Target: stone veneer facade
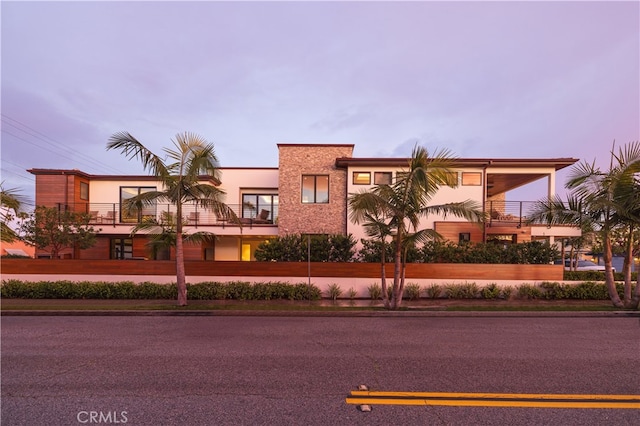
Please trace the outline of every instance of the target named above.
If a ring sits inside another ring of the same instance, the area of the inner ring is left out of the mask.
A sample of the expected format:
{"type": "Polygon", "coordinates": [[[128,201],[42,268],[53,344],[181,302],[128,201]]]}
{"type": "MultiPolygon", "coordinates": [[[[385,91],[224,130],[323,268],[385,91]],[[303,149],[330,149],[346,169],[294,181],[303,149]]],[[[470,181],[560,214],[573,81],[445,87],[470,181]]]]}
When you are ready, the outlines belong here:
{"type": "Polygon", "coordinates": [[[336,168],[335,160],[340,157],[352,157],[354,145],[330,144],[278,144],[279,154],[279,209],[278,226],[280,235],[297,234],[347,234],[347,173],[345,169],[336,168]],[[302,175],[329,175],[329,203],[307,204],[302,204],[302,175]]]}

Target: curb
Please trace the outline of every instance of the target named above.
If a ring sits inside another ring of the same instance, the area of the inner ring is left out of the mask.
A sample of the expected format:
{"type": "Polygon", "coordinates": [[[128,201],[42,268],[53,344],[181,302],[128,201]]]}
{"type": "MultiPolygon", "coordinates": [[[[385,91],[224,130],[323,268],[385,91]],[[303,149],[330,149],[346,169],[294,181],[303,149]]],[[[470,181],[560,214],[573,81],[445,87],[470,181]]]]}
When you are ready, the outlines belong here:
{"type": "Polygon", "coordinates": [[[566,318],[570,317],[589,318],[640,318],[640,311],[610,311],[606,312],[596,311],[439,311],[435,310],[429,311],[403,311],[349,312],[331,311],[327,312],[313,311],[294,311],[230,310],[194,310],[176,311],[154,310],[8,310],[0,312],[0,316],[151,316],[236,316],[259,317],[336,317],[417,318],[440,317],[456,317],[463,318],[467,317],[526,318],[566,318]]]}

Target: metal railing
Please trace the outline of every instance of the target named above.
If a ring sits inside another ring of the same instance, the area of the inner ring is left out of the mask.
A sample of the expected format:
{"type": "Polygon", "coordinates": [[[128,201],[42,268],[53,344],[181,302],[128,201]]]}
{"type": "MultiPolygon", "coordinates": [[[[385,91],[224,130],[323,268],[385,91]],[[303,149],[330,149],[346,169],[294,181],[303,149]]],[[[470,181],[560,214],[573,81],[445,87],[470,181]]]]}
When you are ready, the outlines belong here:
{"type": "MultiPolygon", "coordinates": [[[[121,207],[121,203],[82,203],[73,205],[58,204],[57,209],[85,213],[89,215],[91,224],[122,225],[135,225],[145,220],[152,220],[166,224],[175,223],[177,210],[174,204],[158,204],[128,211],[121,207]]],[[[182,209],[182,224],[189,226],[252,226],[256,225],[265,226],[276,226],[278,212],[276,207],[274,212],[263,209],[258,212],[239,204],[227,204],[240,220],[238,222],[219,217],[212,211],[193,204],[183,204],[182,209]]]]}
{"type": "Polygon", "coordinates": [[[536,202],[528,201],[487,201],[485,204],[485,211],[487,215],[487,222],[488,226],[513,226],[519,228],[526,224],[531,213],[536,205],[536,202]]]}

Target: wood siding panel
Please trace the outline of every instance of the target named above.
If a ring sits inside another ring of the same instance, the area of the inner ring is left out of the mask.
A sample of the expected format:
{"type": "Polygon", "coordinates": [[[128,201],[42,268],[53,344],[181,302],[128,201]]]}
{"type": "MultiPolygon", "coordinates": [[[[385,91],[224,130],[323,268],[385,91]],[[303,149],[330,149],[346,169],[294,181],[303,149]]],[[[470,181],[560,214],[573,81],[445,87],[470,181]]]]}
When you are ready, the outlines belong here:
{"type": "MultiPolygon", "coordinates": [[[[175,261],[116,260],[58,260],[36,259],[2,259],[2,270],[3,274],[39,274],[62,275],[82,274],[97,275],[175,275],[175,261]]],[[[470,264],[408,264],[406,272],[406,279],[481,280],[512,280],[563,281],[563,265],[470,264]]],[[[267,280],[271,277],[306,277],[308,273],[308,264],[303,262],[186,261],[185,265],[188,276],[240,276],[263,277],[267,280]]],[[[311,263],[311,277],[379,278],[380,265],[376,263],[311,263]]],[[[387,277],[392,278],[392,268],[387,268],[387,277]]]]}
{"type": "Polygon", "coordinates": [[[482,225],[466,222],[434,222],[434,229],[445,239],[454,243],[459,243],[459,233],[470,233],[471,242],[483,242],[483,230],[482,225]]]}

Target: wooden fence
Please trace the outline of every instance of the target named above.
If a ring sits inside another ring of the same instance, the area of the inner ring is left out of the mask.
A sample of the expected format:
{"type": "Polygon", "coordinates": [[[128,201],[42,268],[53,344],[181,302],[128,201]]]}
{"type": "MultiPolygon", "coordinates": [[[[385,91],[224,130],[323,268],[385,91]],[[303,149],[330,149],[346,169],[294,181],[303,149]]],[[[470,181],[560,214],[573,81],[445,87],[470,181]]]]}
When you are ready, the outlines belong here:
{"type": "MultiPolygon", "coordinates": [[[[375,279],[380,277],[380,263],[339,263],[269,262],[215,261],[185,261],[186,276],[211,277],[212,281],[216,277],[262,277],[265,281],[272,277],[308,277],[323,277],[368,278],[375,279]]],[[[47,275],[53,280],[64,280],[66,275],[99,276],[147,275],[152,276],[175,276],[175,261],[117,260],[75,260],[23,259],[2,259],[0,266],[2,279],[11,278],[20,279],[20,275],[47,275]]],[[[563,281],[563,265],[480,264],[423,264],[407,264],[406,279],[479,280],[512,281],[563,281]]],[[[393,277],[393,264],[386,264],[386,277],[393,277]]]]}

